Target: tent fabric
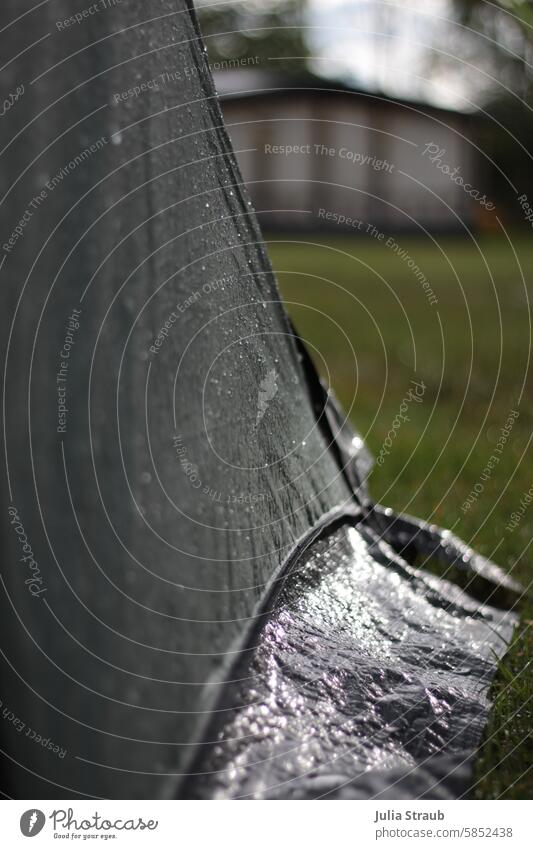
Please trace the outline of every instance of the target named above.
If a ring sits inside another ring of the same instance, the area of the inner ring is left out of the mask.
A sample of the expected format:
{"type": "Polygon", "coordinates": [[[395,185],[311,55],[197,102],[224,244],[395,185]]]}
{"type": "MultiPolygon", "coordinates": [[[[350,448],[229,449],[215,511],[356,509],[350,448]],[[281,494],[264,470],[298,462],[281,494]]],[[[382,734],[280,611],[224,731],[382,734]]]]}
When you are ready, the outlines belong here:
{"type": "Polygon", "coordinates": [[[3,258],[1,300],[5,427],[1,538],[3,571],[1,629],[2,697],[7,712],[68,753],[61,759],[3,722],[1,730],[8,795],[50,796],[163,797],[175,795],[231,659],[270,581],[301,538],[326,515],[353,499],[317,418],[301,355],[284,311],[253,211],[226,133],[194,14],[182,0],[163,0],[152,15],[143,1],[119,4],[65,28],[56,25],[74,14],[70,0],[37,5],[6,0],[0,11],[2,55],[14,57],[3,73],[10,91],[23,79],[27,91],[3,122],[2,233],[11,234],[36,194],[44,194],[3,258]],[[35,555],[42,593],[34,596],[25,581],[32,574],[21,561],[20,535],[35,555]],[[22,51],[45,33],[51,33],[34,52],[22,51]]]}
{"type": "MultiPolygon", "coordinates": [[[[305,552],[312,575],[316,555],[332,544],[326,580],[333,581],[336,557],[346,593],[360,563],[390,594],[391,611],[403,586],[426,613],[448,623],[443,606],[429,600],[428,580],[413,575],[391,555],[396,533],[387,514],[372,505],[364,483],[370,458],[321,384],[284,311],[254,214],[225,129],[193,10],[184,0],[161,0],[153,17],[142,0],[113,5],[70,26],[56,26],[73,15],[71,0],[43,4],[5,0],[0,11],[1,51],[12,58],[3,72],[7,91],[25,80],[25,93],[2,124],[2,233],[15,235],[1,267],[3,390],[0,658],[3,708],[10,719],[0,726],[4,794],[17,798],[165,798],[205,792],[189,776],[210,750],[213,715],[234,697],[234,663],[250,661],[250,640],[278,616],[279,591],[289,568],[305,552]],[[31,216],[15,230],[32,201],[31,216]]],[[[457,596],[449,634],[485,638],[485,623],[494,616],[493,644],[500,650],[510,634],[511,618],[486,610],[477,613],[457,596]]],[[[472,647],[472,684],[487,683],[492,665],[472,647]]],[[[362,664],[363,648],[354,639],[343,655],[343,670],[362,664]]],[[[463,726],[462,708],[474,709],[468,693],[458,701],[454,727],[463,726]]],[[[404,769],[408,758],[397,741],[394,769],[404,769]]],[[[411,547],[417,535],[405,518],[401,533],[411,547]]],[[[434,600],[453,591],[434,581],[434,600]]],[[[422,534],[428,545],[442,538],[432,529],[422,534]]],[[[462,746],[470,751],[476,738],[463,733],[462,746]]],[[[322,629],[322,656],[327,653],[329,630],[322,629]]],[[[476,734],[488,708],[482,698],[476,734]]],[[[440,632],[428,622],[427,643],[440,632]]],[[[472,553],[465,562],[485,567],[472,553]]]]}

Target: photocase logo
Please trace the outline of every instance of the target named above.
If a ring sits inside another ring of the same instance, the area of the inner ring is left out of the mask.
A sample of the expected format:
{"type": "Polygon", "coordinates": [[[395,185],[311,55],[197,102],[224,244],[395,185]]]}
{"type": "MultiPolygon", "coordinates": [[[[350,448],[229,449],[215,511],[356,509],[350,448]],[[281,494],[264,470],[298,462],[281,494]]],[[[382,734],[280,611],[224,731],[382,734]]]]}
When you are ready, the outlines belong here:
{"type": "Polygon", "coordinates": [[[257,405],[257,410],[256,427],[257,427],[267,411],[270,403],[274,398],[278,392],[278,388],[277,384],[278,374],[275,368],[271,368],[259,385],[259,389],[257,405]]]}
{"type": "Polygon", "coordinates": [[[23,813],[20,819],[20,828],[23,835],[27,837],[33,837],[40,833],[44,826],[46,821],[46,817],[42,811],[37,809],[30,809],[23,813]]]}

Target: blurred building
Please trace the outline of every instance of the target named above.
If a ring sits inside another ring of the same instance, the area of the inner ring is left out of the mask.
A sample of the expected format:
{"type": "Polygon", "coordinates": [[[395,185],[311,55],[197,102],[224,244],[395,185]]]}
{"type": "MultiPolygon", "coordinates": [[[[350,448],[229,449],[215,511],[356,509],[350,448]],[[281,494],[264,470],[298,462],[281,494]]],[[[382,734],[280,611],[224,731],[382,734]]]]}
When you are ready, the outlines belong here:
{"type": "Polygon", "coordinates": [[[488,215],[489,200],[478,187],[479,165],[476,148],[470,140],[477,116],[418,103],[396,100],[313,77],[291,78],[267,74],[257,69],[225,71],[214,76],[228,128],[248,187],[263,225],[270,229],[307,230],[338,229],[343,217],[350,220],[349,229],[363,234],[369,225],[384,231],[454,231],[481,224],[488,215]]]}

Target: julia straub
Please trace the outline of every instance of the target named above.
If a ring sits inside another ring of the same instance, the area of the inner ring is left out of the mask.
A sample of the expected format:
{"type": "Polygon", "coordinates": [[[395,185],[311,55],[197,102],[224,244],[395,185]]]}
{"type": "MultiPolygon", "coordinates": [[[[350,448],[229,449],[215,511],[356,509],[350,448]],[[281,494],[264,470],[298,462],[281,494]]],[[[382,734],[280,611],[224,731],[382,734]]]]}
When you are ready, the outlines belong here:
{"type": "Polygon", "coordinates": [[[375,816],[374,823],[382,821],[441,821],[445,818],[442,810],[432,811],[421,811],[407,810],[402,812],[389,809],[385,811],[376,811],[375,816]]]}

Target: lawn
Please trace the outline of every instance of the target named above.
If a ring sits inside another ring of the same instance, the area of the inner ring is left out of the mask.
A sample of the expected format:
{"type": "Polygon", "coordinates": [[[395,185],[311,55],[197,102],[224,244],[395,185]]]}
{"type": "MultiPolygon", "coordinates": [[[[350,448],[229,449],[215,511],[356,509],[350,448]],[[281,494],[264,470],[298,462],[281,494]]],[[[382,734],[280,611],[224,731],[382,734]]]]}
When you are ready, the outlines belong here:
{"type": "MultiPolygon", "coordinates": [[[[409,403],[405,421],[393,430],[392,443],[370,476],[371,491],[375,500],[450,528],[508,570],[528,588],[532,575],[533,503],[524,507],[515,528],[509,524],[533,482],[532,447],[533,398],[530,369],[530,300],[533,295],[533,240],[526,234],[511,237],[486,236],[474,242],[451,236],[424,240],[398,236],[392,244],[370,238],[316,236],[269,237],[269,251],[290,314],[323,373],[377,457],[414,380],[423,385],[422,401],[409,403]],[[510,421],[504,441],[500,432],[510,421]]],[[[495,703],[471,793],[476,798],[529,798],[532,790],[531,701],[532,609],[531,593],[520,602],[521,625],[492,690],[495,703]]]]}

